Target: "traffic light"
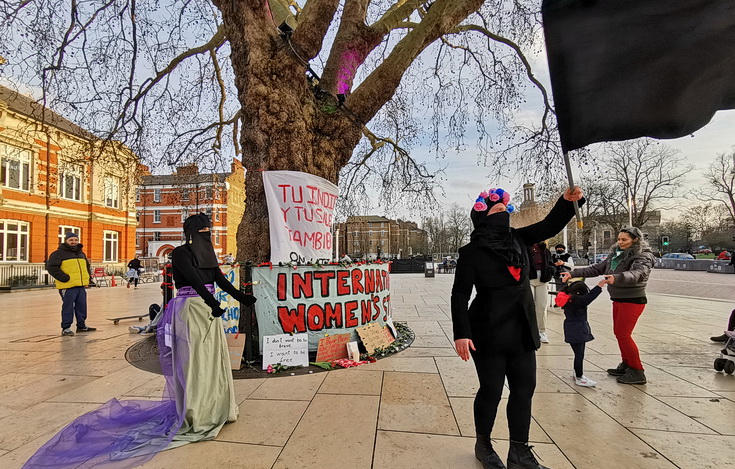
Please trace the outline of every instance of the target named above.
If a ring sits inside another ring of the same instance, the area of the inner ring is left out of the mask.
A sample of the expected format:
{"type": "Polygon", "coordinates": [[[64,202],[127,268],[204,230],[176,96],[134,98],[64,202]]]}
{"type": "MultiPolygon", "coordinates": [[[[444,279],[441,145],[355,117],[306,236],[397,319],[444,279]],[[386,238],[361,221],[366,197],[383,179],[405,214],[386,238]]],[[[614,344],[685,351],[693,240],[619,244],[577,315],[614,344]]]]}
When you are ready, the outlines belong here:
{"type": "Polygon", "coordinates": [[[664,246],[668,246],[670,244],[669,237],[670,236],[662,236],[662,245],[664,246]]]}

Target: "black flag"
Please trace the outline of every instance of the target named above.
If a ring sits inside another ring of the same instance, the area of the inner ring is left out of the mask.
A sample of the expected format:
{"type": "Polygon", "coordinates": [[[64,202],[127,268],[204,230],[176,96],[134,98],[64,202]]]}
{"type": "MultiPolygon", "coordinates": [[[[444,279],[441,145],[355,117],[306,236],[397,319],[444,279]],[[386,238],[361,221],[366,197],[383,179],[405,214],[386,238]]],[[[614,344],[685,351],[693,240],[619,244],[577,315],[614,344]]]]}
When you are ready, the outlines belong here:
{"type": "Polygon", "coordinates": [[[675,138],[689,134],[707,124],[718,109],[735,109],[735,0],[544,0],[542,10],[550,74],[563,151],[576,149],[595,142],[630,139],[646,136],[658,138],[675,138]]]}

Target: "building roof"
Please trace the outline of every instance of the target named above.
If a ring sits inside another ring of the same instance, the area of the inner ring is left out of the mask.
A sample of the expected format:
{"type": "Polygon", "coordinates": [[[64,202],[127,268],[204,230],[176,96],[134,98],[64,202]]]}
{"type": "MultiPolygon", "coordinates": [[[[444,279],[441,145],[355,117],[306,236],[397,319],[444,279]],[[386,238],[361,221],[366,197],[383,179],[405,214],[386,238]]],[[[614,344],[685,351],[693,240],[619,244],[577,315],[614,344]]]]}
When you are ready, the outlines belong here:
{"type": "Polygon", "coordinates": [[[44,106],[33,99],[4,86],[0,85],[0,101],[7,103],[8,109],[17,113],[58,128],[76,136],[89,140],[95,140],[98,138],[88,131],[46,107],[44,113],[44,106]]]}
{"type": "Polygon", "coordinates": [[[219,172],[219,173],[200,174],[190,175],[173,174],[159,175],[143,175],[141,184],[144,186],[153,185],[172,185],[170,186],[189,184],[209,184],[219,182],[224,182],[230,173],[219,172]]]}

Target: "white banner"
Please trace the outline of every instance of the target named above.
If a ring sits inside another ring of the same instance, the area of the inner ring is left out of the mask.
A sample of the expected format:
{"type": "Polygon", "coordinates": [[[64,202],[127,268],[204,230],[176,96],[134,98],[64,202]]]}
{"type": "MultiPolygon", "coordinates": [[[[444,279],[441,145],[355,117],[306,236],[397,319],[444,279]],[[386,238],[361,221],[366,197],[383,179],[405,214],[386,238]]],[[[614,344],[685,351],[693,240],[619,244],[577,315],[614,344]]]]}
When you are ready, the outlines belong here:
{"type": "Polygon", "coordinates": [[[347,268],[337,265],[327,265],[317,268],[309,266],[289,267],[252,267],[253,290],[258,300],[255,306],[260,337],[260,349],[262,354],[264,336],[308,332],[309,351],[315,351],[321,338],[327,335],[350,333],[353,341],[360,340],[354,329],[376,321],[382,326],[392,317],[390,302],[390,277],[387,263],[386,264],[357,265],[347,268]]]}
{"type": "Polygon", "coordinates": [[[291,171],[263,171],[264,189],[268,206],[270,234],[271,263],[313,263],[319,261],[330,261],[332,256],[332,236],[331,229],[334,209],[338,195],[337,186],[322,178],[307,173],[291,171]]]}

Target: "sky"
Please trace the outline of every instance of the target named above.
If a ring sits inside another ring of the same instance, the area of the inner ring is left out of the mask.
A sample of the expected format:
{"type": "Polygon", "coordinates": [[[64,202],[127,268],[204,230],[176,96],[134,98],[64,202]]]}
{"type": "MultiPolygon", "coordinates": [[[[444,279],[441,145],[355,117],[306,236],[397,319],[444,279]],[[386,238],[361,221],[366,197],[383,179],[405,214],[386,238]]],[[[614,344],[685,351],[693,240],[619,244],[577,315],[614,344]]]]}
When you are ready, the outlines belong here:
{"type": "MultiPolygon", "coordinates": [[[[435,193],[441,207],[447,207],[454,202],[469,209],[478,193],[491,187],[500,187],[511,192],[514,196],[513,202],[518,206],[522,200],[520,189],[523,183],[530,182],[519,176],[498,179],[490,175],[492,169],[479,166],[477,154],[472,137],[468,137],[464,148],[459,151],[448,150],[446,158],[438,162],[430,152],[428,144],[413,147],[412,153],[416,160],[426,162],[430,170],[444,169],[444,175],[441,186],[435,193]]],[[[702,173],[718,154],[732,152],[735,148],[735,111],[719,111],[709,124],[696,132],[691,136],[670,140],[661,140],[667,145],[680,151],[687,163],[694,165],[695,169],[687,175],[686,188],[696,190],[704,183],[702,173]]],[[[533,86],[527,86],[527,102],[522,111],[524,120],[532,118],[539,122],[542,109],[539,92],[533,86]]],[[[551,90],[545,52],[542,48],[536,55],[530,57],[532,68],[537,78],[543,83],[547,90],[551,90]]],[[[376,205],[372,214],[394,216],[417,221],[415,214],[399,208],[393,210],[394,213],[386,213],[385,208],[380,208],[376,205]]],[[[665,213],[671,217],[678,216],[678,211],[674,210],[665,213]]],[[[684,201],[690,204],[697,202],[690,197],[684,201]]],[[[581,172],[575,167],[575,178],[579,178],[581,172]]],[[[559,181],[566,179],[564,174],[559,174],[559,181]]],[[[487,128],[493,128],[494,124],[488,121],[487,128]]],[[[430,48],[424,55],[432,53],[430,48]]],[[[0,83],[5,79],[0,75],[0,83]]]]}

